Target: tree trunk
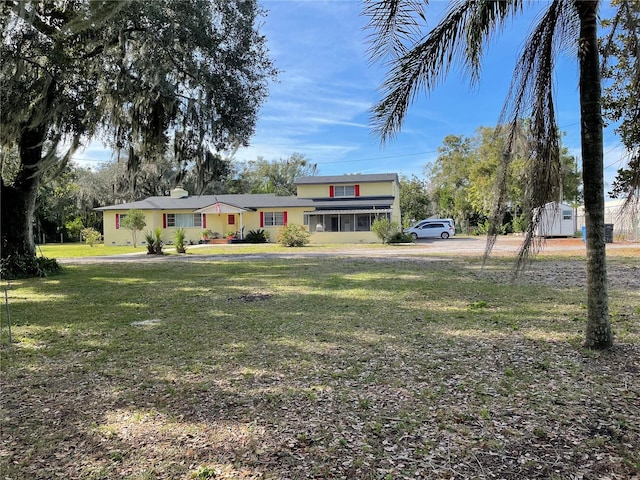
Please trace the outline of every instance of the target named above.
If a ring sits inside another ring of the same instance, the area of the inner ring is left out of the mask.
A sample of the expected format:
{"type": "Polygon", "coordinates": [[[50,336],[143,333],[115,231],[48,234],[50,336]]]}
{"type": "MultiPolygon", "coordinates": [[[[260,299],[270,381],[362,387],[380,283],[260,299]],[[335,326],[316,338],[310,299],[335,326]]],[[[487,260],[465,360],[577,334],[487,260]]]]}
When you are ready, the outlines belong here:
{"type": "Polygon", "coordinates": [[[580,79],[581,136],[585,213],[587,262],[587,292],[588,302],[585,346],[594,349],[609,349],[613,344],[609,318],[607,269],[606,264],[604,210],[603,124],[601,110],[601,86],[597,31],[597,18],[598,2],[590,0],[575,1],[580,20],[579,59],[580,79]]]}
{"type": "Polygon", "coordinates": [[[6,185],[2,181],[1,188],[1,257],[20,256],[35,257],[35,246],[33,234],[33,224],[37,192],[41,175],[38,166],[41,159],[44,137],[44,128],[34,130],[25,130],[21,137],[19,147],[20,167],[13,185],[6,185]]]}

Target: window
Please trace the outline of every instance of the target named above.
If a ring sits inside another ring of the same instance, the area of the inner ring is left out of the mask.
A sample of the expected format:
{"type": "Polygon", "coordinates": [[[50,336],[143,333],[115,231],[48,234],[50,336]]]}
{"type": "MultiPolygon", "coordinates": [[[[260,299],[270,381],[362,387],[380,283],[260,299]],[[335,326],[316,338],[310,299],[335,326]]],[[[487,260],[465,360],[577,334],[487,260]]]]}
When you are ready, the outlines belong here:
{"type": "Polygon", "coordinates": [[[356,230],[359,231],[370,231],[371,223],[372,223],[371,216],[370,214],[359,214],[357,215],[356,216],[356,230]]]}
{"type": "Polygon", "coordinates": [[[116,229],[120,229],[121,224],[122,220],[126,217],[126,214],[116,214],[116,229]]]}
{"type": "Polygon", "coordinates": [[[263,225],[261,225],[265,227],[274,226],[285,226],[285,212],[264,212],[263,217],[263,225]]]}
{"type": "Polygon", "coordinates": [[[562,212],[563,220],[571,220],[572,218],[572,211],[570,210],[563,210],[562,212]]]}
{"type": "Polygon", "coordinates": [[[339,214],[309,214],[304,216],[307,217],[305,225],[309,225],[309,231],[322,232],[342,232],[365,231],[371,231],[371,226],[377,218],[389,218],[389,214],[355,214],[351,213],[339,214]]]}
{"type": "Polygon", "coordinates": [[[355,186],[353,185],[345,185],[343,186],[335,186],[334,189],[334,196],[337,197],[350,197],[355,196],[355,186]]]}
{"type": "Polygon", "coordinates": [[[202,227],[202,214],[177,214],[171,213],[166,215],[166,227],[181,227],[185,228],[194,227],[202,227]]]}

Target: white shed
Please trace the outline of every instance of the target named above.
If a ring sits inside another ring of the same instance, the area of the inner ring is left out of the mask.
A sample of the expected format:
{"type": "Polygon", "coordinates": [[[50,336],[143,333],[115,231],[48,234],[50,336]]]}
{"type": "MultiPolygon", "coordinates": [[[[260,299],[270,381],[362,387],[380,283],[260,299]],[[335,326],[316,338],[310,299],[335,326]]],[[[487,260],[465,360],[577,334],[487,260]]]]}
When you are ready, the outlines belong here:
{"type": "Polygon", "coordinates": [[[534,233],[536,236],[549,237],[559,237],[564,236],[569,237],[574,236],[576,229],[575,216],[573,206],[563,203],[551,202],[536,210],[536,215],[539,215],[539,221],[534,233]]]}

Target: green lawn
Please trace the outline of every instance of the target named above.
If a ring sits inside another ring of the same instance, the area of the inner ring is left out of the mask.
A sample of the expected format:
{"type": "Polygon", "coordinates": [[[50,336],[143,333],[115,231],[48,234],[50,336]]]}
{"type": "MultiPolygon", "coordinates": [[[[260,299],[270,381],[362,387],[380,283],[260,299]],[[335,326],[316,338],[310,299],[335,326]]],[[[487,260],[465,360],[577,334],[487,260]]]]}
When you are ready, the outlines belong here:
{"type": "Polygon", "coordinates": [[[637,257],[610,258],[612,319],[617,345],[613,352],[590,352],[580,348],[585,321],[584,263],[571,260],[540,260],[524,280],[510,284],[511,259],[495,259],[483,273],[477,258],[400,260],[328,257],[317,258],[245,260],[235,258],[182,262],[171,256],[151,262],[65,266],[64,274],[48,278],[11,281],[9,291],[14,344],[7,344],[6,313],[2,307],[2,410],[0,470],[4,479],[226,479],[583,478],[631,478],[640,473],[640,291],[637,287],[637,257]]]}
{"type": "MultiPolygon", "coordinates": [[[[106,246],[102,244],[98,244],[92,247],[83,243],[68,243],[64,244],[52,244],[38,245],[36,248],[38,256],[42,256],[50,258],[62,259],[105,256],[136,253],[146,253],[146,246],[142,245],[135,248],[131,246],[106,246]]],[[[276,253],[291,253],[291,248],[282,246],[276,243],[266,244],[234,244],[186,246],[188,255],[212,255],[276,253]]],[[[347,248],[351,250],[366,249],[376,249],[403,248],[403,246],[393,246],[385,245],[379,244],[367,244],[353,245],[331,244],[307,246],[304,250],[322,251],[327,252],[341,250],[347,248]]],[[[173,245],[165,245],[164,249],[167,254],[176,253],[173,245]]]]}
{"type": "Polygon", "coordinates": [[[138,252],[146,252],[146,248],[144,245],[135,247],[131,246],[107,246],[103,244],[97,244],[92,247],[84,243],[68,243],[64,244],[52,244],[36,245],[36,251],[38,255],[50,258],[78,258],[96,256],[104,256],[126,254],[138,252]]]}

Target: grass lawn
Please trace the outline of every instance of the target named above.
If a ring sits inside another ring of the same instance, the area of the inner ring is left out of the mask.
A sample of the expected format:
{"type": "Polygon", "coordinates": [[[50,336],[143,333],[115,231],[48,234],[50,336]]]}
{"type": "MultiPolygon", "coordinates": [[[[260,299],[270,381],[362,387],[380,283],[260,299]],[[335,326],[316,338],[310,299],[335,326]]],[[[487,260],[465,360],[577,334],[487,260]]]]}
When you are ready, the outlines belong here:
{"type": "Polygon", "coordinates": [[[135,249],[133,246],[107,246],[103,244],[97,244],[92,247],[84,243],[68,243],[64,244],[52,244],[36,245],[36,251],[38,256],[42,256],[50,258],[78,258],[96,256],[104,256],[126,254],[140,252],[146,252],[146,247],[138,245],[135,249]]]}
{"type": "Polygon", "coordinates": [[[585,323],[584,260],[541,258],[523,281],[510,284],[511,258],[495,258],[483,273],[478,258],[345,258],[329,255],[315,258],[242,260],[233,258],[178,260],[66,266],[63,274],[48,278],[11,281],[9,292],[14,343],[8,346],[5,311],[2,307],[2,395],[0,469],[3,479],[250,479],[585,478],[631,478],[640,474],[640,294],[637,256],[609,258],[611,310],[617,346],[610,352],[592,352],[581,349],[585,323]]]}

